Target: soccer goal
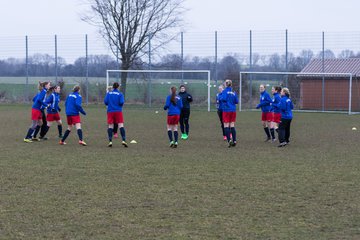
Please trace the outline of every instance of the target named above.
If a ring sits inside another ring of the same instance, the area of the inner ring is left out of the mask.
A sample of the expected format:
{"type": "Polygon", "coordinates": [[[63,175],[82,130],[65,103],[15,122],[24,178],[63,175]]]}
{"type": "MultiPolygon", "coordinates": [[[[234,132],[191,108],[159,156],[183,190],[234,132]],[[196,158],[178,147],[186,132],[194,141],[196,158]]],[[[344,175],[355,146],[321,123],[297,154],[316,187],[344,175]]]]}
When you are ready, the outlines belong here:
{"type": "Polygon", "coordinates": [[[328,112],[342,112],[352,114],[360,112],[360,85],[358,79],[350,73],[332,73],[288,72],[240,72],[239,98],[240,98],[239,110],[248,109],[254,109],[259,101],[259,85],[263,83],[271,96],[271,88],[274,86],[288,87],[296,110],[303,111],[328,112]]]}
{"type": "Polygon", "coordinates": [[[128,104],[141,106],[154,107],[159,107],[163,106],[166,97],[169,93],[170,86],[175,86],[179,89],[180,85],[185,85],[188,93],[190,93],[193,97],[192,107],[202,109],[211,110],[211,88],[210,71],[204,70],[106,70],[106,81],[107,91],[114,81],[121,83],[121,78],[125,73],[127,80],[125,97],[128,104]]]}

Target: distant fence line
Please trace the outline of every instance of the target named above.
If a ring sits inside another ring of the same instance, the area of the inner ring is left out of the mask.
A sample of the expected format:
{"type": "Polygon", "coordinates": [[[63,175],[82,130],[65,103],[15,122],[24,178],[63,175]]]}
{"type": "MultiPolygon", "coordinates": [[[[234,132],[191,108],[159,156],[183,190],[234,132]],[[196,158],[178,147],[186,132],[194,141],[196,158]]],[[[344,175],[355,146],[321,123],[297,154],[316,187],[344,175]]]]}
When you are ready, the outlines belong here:
{"type": "MultiPolygon", "coordinates": [[[[279,31],[241,31],[189,32],[179,33],[176,39],[165,46],[161,52],[148,52],[143,61],[148,62],[155,62],[166,55],[175,54],[180,56],[180,66],[169,66],[169,68],[182,70],[192,68],[184,65],[187,58],[207,58],[209,62],[208,66],[203,66],[202,70],[206,68],[212,72],[212,80],[216,81],[219,77],[218,70],[218,62],[225,56],[230,55],[236,58],[244,69],[255,70],[256,66],[269,64],[269,60],[278,70],[287,71],[298,71],[302,69],[291,70],[289,64],[294,57],[301,55],[310,59],[315,57],[323,59],[330,58],[337,58],[360,57],[360,32],[292,32],[287,30],[279,31]]],[[[0,36],[0,60],[12,58],[24,60],[25,68],[23,75],[23,83],[28,86],[30,77],[37,77],[29,73],[29,58],[35,54],[47,54],[54,57],[53,78],[56,82],[63,77],[59,71],[59,66],[64,62],[73,62],[80,57],[84,58],[85,69],[83,71],[83,78],[86,83],[89,79],[89,71],[88,56],[100,54],[112,55],[106,43],[99,35],[50,35],[48,36],[34,36],[12,37],[0,36]]],[[[27,86],[25,96],[29,93],[27,86]]]]}

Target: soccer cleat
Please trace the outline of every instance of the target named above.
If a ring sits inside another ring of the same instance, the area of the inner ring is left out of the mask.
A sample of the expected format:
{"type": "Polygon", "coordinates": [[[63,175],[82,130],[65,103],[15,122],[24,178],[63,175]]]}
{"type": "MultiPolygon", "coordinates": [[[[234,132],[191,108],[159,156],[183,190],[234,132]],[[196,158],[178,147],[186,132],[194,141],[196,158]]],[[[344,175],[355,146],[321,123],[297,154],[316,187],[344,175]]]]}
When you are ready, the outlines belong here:
{"type": "Polygon", "coordinates": [[[108,147],[112,147],[112,142],[110,141],[108,145],[108,147]]]}
{"type": "Polygon", "coordinates": [[[232,147],[233,143],[231,139],[228,143],[228,148],[232,147]]]}
{"type": "Polygon", "coordinates": [[[86,142],[85,142],[81,140],[79,140],[79,144],[83,146],[87,146],[86,142]]]}
{"type": "Polygon", "coordinates": [[[31,140],[34,142],[35,141],[40,141],[40,139],[38,138],[34,138],[34,136],[31,140]]]}
{"type": "Polygon", "coordinates": [[[127,141],[122,141],[122,145],[127,148],[128,146],[129,145],[125,142],[127,141]]]}
{"type": "Polygon", "coordinates": [[[63,138],[63,135],[61,135],[57,136],[61,139],[63,138]]]}
{"type": "Polygon", "coordinates": [[[223,136],[223,140],[226,141],[227,141],[227,137],[225,136],[223,136]]]}
{"type": "Polygon", "coordinates": [[[185,139],[185,135],[187,134],[182,133],[181,138],[181,139],[185,139]]]}
{"type": "Polygon", "coordinates": [[[173,148],[177,148],[178,144],[178,142],[174,142],[173,148]]]}
{"type": "Polygon", "coordinates": [[[285,142],[283,142],[279,144],[278,147],[284,147],[288,144],[285,142]]]}
{"type": "Polygon", "coordinates": [[[30,140],[32,139],[24,138],[24,142],[28,143],[32,143],[34,141],[30,140]]]}
{"type": "Polygon", "coordinates": [[[271,143],[273,143],[277,141],[277,139],[275,138],[271,140],[271,143]]]}
{"type": "Polygon", "coordinates": [[[41,137],[40,135],[39,139],[42,140],[48,140],[48,138],[44,136],[45,137],[41,137]]]}
{"type": "Polygon", "coordinates": [[[182,139],[187,140],[189,136],[186,134],[184,134],[184,138],[182,139]]]}
{"type": "Polygon", "coordinates": [[[267,137],[264,142],[267,142],[271,140],[271,138],[269,137],[267,137]]]}
{"type": "Polygon", "coordinates": [[[118,133],[116,133],[112,136],[115,138],[118,138],[118,133]]]}
{"type": "Polygon", "coordinates": [[[171,149],[174,145],[174,141],[171,141],[170,144],[171,149]]]}
{"type": "Polygon", "coordinates": [[[66,142],[63,142],[61,139],[59,142],[60,145],[66,145],[66,142]]]}
{"type": "Polygon", "coordinates": [[[237,141],[233,141],[232,143],[232,147],[235,147],[237,143],[235,142],[237,141]]]}

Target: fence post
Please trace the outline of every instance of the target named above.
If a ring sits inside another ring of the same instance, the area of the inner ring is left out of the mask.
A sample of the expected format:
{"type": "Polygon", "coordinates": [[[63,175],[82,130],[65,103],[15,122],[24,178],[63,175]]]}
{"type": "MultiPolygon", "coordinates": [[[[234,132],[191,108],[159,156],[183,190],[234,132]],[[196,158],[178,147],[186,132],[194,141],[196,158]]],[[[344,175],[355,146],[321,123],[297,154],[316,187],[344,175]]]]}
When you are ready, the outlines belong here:
{"type": "MultiPolygon", "coordinates": [[[[252,30],[250,30],[249,41],[250,47],[249,51],[250,49],[249,64],[249,71],[252,71],[252,30]]],[[[252,107],[252,75],[250,72],[249,77],[250,77],[249,94],[249,109],[253,108],[252,107]]]]}
{"type": "MultiPolygon", "coordinates": [[[[183,70],[184,56],[184,52],[183,37],[183,32],[181,32],[181,69],[183,72],[184,68],[183,70]]],[[[181,84],[183,84],[184,80],[184,74],[185,73],[181,72],[181,84]]]]}
{"type": "MultiPolygon", "coordinates": [[[[217,82],[218,76],[216,75],[218,75],[217,71],[218,59],[218,38],[217,31],[215,31],[215,62],[214,77],[215,83],[217,87],[217,82]]],[[[216,92],[216,89],[215,90],[216,92]]]]}
{"type": "MultiPolygon", "coordinates": [[[[285,71],[288,72],[288,31],[286,28],[285,35],[285,71]]],[[[284,85],[288,86],[288,75],[286,75],[286,84],[284,85]]]]}
{"type": "Polygon", "coordinates": [[[57,41],[57,35],[55,35],[55,82],[57,86],[58,80],[58,59],[57,55],[58,57],[57,41]]]}
{"type": "Polygon", "coordinates": [[[86,68],[86,103],[88,106],[89,100],[89,84],[88,77],[89,73],[88,64],[88,36],[86,33],[85,38],[85,60],[86,64],[85,62],[86,68]]]}
{"type": "Polygon", "coordinates": [[[29,99],[29,66],[28,61],[29,63],[28,58],[28,37],[26,34],[25,39],[25,47],[26,53],[25,51],[26,57],[25,59],[26,63],[26,80],[25,97],[26,97],[25,101],[27,102],[29,99]]]}
{"type": "MultiPolygon", "coordinates": [[[[151,36],[152,38],[151,34],[147,37],[149,37],[148,46],[149,50],[148,48],[148,58],[149,56],[148,63],[149,63],[148,66],[148,70],[151,70],[152,69],[151,64],[151,36]]],[[[151,107],[151,98],[152,100],[151,95],[151,72],[149,72],[148,87],[148,106],[151,107]]]]}
{"type": "MultiPolygon", "coordinates": [[[[323,30],[322,35],[322,73],[325,73],[325,35],[323,30]]],[[[325,111],[325,75],[323,75],[322,78],[322,111],[325,111]]]]}

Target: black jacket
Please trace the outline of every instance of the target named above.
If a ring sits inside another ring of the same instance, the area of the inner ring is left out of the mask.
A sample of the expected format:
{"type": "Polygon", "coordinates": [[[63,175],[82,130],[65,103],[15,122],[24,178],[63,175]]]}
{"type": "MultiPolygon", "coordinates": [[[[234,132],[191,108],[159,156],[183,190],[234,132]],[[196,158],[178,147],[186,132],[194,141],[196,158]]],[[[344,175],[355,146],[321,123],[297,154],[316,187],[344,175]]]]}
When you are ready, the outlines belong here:
{"type": "Polygon", "coordinates": [[[183,109],[190,109],[190,102],[192,102],[193,101],[192,96],[185,91],[186,92],[179,92],[178,96],[179,95],[181,97],[183,105],[183,109]]]}

